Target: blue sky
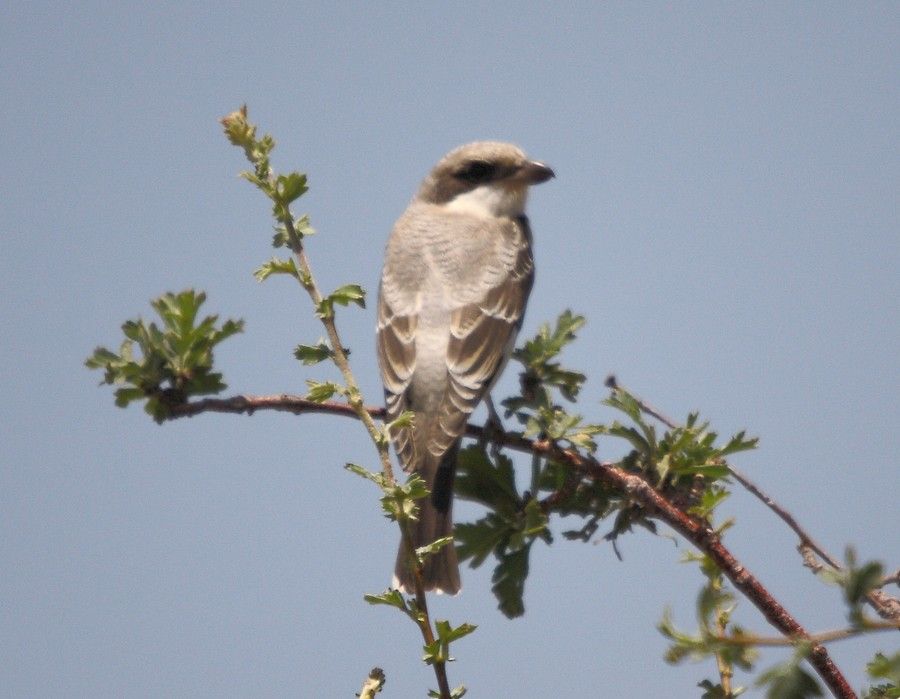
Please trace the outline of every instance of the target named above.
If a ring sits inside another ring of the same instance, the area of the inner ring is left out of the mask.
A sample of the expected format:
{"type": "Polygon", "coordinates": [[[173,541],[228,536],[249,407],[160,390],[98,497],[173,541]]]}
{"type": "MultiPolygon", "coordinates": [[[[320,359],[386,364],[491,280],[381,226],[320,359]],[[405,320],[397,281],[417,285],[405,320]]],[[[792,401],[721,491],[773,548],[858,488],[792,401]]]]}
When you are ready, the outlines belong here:
{"type": "MultiPolygon", "coordinates": [[[[374,489],[341,468],[346,461],[375,465],[359,424],[323,417],[208,415],[159,427],[137,409],[121,411],[81,363],[97,344],[115,345],[122,320],[149,313],[149,298],[193,285],[209,292],[208,311],[247,320],[246,333],[225,343],[216,357],[233,393],[303,392],[306,378],[330,375],[298,365],[290,351],[322,334],[303,296],[284,279],[257,284],[250,272],[271,254],[268,206],[236,176],[242,156],[222,138],[215,119],[247,101],[252,118],[277,137],[276,167],[308,171],[312,189],[299,204],[319,231],[309,250],[324,288],[357,280],[374,295],[386,234],[432,164],[454,145],[485,138],[511,140],[556,169],[557,179],[535,191],[529,203],[539,270],[523,333],[571,307],[589,319],[567,362],[591,375],[580,410],[594,420],[610,420],[601,379],[610,373],[673,416],[698,410],[726,435],[743,428],[761,437],[761,448],[736,464],[781,501],[835,554],[853,543],[862,555],[898,565],[898,257],[898,6],[894,3],[629,3],[412,5],[400,3],[187,4],[18,2],[9,7],[0,26],[0,158],[0,321],[3,332],[0,419],[0,684],[10,696],[352,696],[373,664],[389,675],[384,697],[422,696],[434,677],[419,662],[419,640],[411,624],[361,598],[388,585],[396,543],[396,528],[381,517],[374,489]]],[[[671,668],[660,660],[666,643],[653,627],[668,604],[682,626],[692,628],[698,572],[677,562],[686,546],[642,533],[622,539],[623,563],[603,544],[536,547],[523,619],[508,621],[495,610],[488,569],[464,570],[464,594],[435,602],[437,616],[480,626],[456,647],[450,682],[466,684],[474,697],[693,696],[712,664],[671,668]]],[[[726,542],[809,629],[830,629],[845,623],[838,591],[817,582],[800,564],[792,535],[750,496],[737,492],[722,509],[738,519],[726,542]]],[[[372,403],[380,396],[370,309],[341,312],[339,322],[363,388],[372,403]]],[[[863,687],[865,659],[896,641],[885,636],[836,644],[832,652],[857,688],[863,687]]],[[[769,632],[761,616],[743,601],[738,616],[748,628],[769,632]]],[[[462,505],[457,520],[478,516],[477,507],[462,505]]],[[[602,443],[603,457],[618,456],[619,444],[602,443]]],[[[517,385],[510,371],[497,390],[517,385]]],[[[761,668],[783,656],[766,652],[761,668]]]]}

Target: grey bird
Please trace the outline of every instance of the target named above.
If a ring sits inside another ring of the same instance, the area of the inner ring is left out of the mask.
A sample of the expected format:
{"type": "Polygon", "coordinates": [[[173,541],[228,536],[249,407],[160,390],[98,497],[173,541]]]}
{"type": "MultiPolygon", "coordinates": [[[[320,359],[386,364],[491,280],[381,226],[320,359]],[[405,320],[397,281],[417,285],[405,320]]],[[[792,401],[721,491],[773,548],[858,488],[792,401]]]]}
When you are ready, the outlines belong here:
{"type": "MultiPolygon", "coordinates": [[[[533,282],[532,234],[524,212],[529,186],[547,181],[555,175],[547,165],[531,160],[516,146],[500,142],[476,142],[457,148],[442,158],[422,183],[414,199],[395,224],[387,244],[378,303],[377,350],[386,399],[387,419],[392,420],[408,409],[416,415],[412,426],[395,430],[391,438],[404,471],[418,473],[428,485],[431,497],[419,502],[418,520],[412,524],[411,542],[402,541],[395,566],[394,587],[411,594],[415,589],[415,577],[407,552],[409,543],[416,548],[452,534],[452,502],[457,453],[469,416],[497,380],[513,348],[533,282]]],[[[424,589],[456,595],[460,588],[459,566],[454,545],[446,545],[427,559],[422,571],[424,589]]]]}

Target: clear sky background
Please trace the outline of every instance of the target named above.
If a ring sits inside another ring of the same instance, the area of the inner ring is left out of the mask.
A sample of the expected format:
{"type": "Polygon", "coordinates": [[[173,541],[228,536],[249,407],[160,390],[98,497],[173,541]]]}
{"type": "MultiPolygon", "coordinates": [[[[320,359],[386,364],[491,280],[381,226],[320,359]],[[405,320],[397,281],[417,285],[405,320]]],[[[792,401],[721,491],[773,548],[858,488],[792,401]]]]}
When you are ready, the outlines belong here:
{"type": "MultiPolygon", "coordinates": [[[[539,268],[524,335],[568,307],[587,315],[588,323],[566,360],[591,375],[580,409],[593,420],[611,420],[601,380],[609,373],[675,417],[697,409],[726,435],[743,428],[761,437],[761,448],[735,462],[778,499],[835,555],[852,542],[862,555],[900,564],[898,491],[898,188],[898,5],[894,3],[464,3],[78,3],[12,2],[0,17],[0,359],[0,696],[351,697],[374,664],[387,671],[386,698],[423,696],[434,675],[418,661],[421,640],[407,619],[361,599],[389,584],[397,529],[381,516],[374,488],[341,468],[346,461],[376,465],[362,430],[354,421],[323,417],[206,415],[157,427],[137,408],[121,411],[81,363],[97,344],[117,346],[121,321],[150,313],[149,298],[193,286],[209,292],[208,311],[247,319],[246,333],[226,342],[216,356],[232,393],[304,392],[304,379],[331,373],[298,365],[291,350],[322,335],[303,294],[283,277],[258,285],[250,271],[271,255],[268,205],[236,175],[244,160],[222,137],[216,119],[247,101],[253,119],[277,137],[276,167],[308,171],[312,191],[298,203],[321,233],[309,242],[313,264],[324,288],[358,280],[374,297],[387,232],[432,164],[452,147],[477,138],[512,140],[556,169],[557,179],[534,190],[530,205],[539,268]]],[[[436,616],[480,627],[456,646],[450,682],[467,684],[473,697],[698,696],[697,682],[716,673],[711,663],[670,668],[660,659],[666,644],[654,627],[669,604],[679,625],[691,630],[700,574],[677,561],[687,547],[643,532],[621,539],[622,563],[607,544],[534,546],[524,618],[509,622],[494,608],[489,569],[465,570],[463,595],[435,602],[436,616]]],[[[800,565],[793,535],[751,496],[738,492],[721,511],[738,519],[726,542],[810,630],[832,629],[846,622],[839,591],[822,585],[800,565]]],[[[339,322],[367,398],[380,400],[371,307],[340,313],[339,322]]],[[[864,664],[876,649],[896,650],[896,635],[835,644],[833,653],[857,689],[865,686],[864,664]]],[[[738,617],[750,630],[771,631],[745,600],[738,617]]],[[[603,441],[600,456],[616,457],[622,446],[603,441]]],[[[456,510],[460,521],[479,515],[469,504],[456,510]]],[[[761,669],[786,656],[766,652],[761,669]]],[[[515,389],[510,371],[498,389],[515,389]]]]}

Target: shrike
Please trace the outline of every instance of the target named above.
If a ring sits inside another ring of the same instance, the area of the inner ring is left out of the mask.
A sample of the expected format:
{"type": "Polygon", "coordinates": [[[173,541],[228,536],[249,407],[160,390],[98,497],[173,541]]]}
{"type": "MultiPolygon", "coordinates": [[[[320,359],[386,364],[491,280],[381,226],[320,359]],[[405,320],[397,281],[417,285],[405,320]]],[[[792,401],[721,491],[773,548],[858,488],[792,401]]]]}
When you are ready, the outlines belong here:
{"type": "MultiPolygon", "coordinates": [[[[387,244],[378,305],[377,346],[389,421],[408,409],[415,414],[413,427],[398,429],[391,437],[404,471],[418,473],[428,485],[431,497],[419,503],[419,514],[410,534],[412,547],[419,547],[452,534],[452,498],[458,448],[469,417],[499,376],[514,346],[534,277],[531,230],[524,211],[529,186],[547,181],[555,175],[547,165],[529,159],[518,147],[501,142],[476,142],[453,150],[436,165],[394,227],[387,244]]],[[[455,595],[461,588],[456,548],[450,543],[428,558],[423,569],[424,588],[455,595]]],[[[408,593],[415,592],[406,543],[402,540],[395,567],[394,586],[408,593]]]]}

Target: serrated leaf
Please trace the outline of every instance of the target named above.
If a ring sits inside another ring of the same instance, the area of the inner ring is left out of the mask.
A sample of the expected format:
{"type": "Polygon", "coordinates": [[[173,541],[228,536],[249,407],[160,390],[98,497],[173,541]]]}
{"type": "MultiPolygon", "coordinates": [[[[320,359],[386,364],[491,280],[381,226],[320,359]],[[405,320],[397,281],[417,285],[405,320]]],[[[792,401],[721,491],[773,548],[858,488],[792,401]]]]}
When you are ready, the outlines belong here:
{"type": "Polygon", "coordinates": [[[290,242],[290,236],[284,225],[277,225],[275,228],[275,233],[273,234],[272,245],[275,248],[288,247],[290,242]]]}
{"type": "Polygon", "coordinates": [[[872,661],[867,664],[867,671],[870,677],[887,681],[881,684],[871,687],[866,695],[866,699],[895,699],[900,697],[900,651],[889,657],[878,651],[872,661]]]}
{"type": "Polygon", "coordinates": [[[416,501],[429,495],[429,491],[425,482],[418,474],[412,473],[405,483],[388,486],[386,482],[382,487],[384,492],[381,502],[384,513],[390,520],[405,519],[417,519],[418,511],[416,501]]]}
{"type": "Polygon", "coordinates": [[[288,205],[308,191],[306,175],[298,172],[293,172],[286,174],[278,175],[275,181],[275,192],[279,199],[283,204],[288,205]]]}
{"type": "Polygon", "coordinates": [[[373,482],[381,487],[384,487],[384,476],[380,473],[373,472],[359,465],[352,463],[346,463],[344,468],[349,471],[364,478],[373,482]]]}
{"type": "Polygon", "coordinates": [[[619,437],[629,442],[638,451],[643,454],[651,455],[651,447],[643,435],[634,428],[623,425],[616,420],[608,428],[608,435],[619,437]]]}
{"type": "Polygon", "coordinates": [[[343,387],[333,382],[318,382],[311,380],[307,380],[308,392],[306,398],[312,402],[321,403],[329,400],[336,395],[343,392],[343,387]]]}
{"type": "Polygon", "coordinates": [[[823,692],[814,678],[806,672],[797,660],[777,666],[761,674],[757,680],[757,686],[767,686],[766,693],[767,699],[804,699],[808,697],[814,697],[823,696],[823,692]]]}
{"type": "Polygon", "coordinates": [[[438,539],[426,545],[418,547],[415,550],[416,555],[420,563],[423,564],[426,558],[434,554],[445,546],[452,545],[454,539],[453,536],[447,536],[438,539]]]}
{"type": "Polygon", "coordinates": [[[368,603],[374,605],[385,605],[397,608],[405,612],[409,612],[409,608],[405,599],[400,591],[395,589],[390,589],[380,594],[364,594],[364,600],[368,603]]]}
{"type": "Polygon", "coordinates": [[[525,608],[523,599],[525,582],[527,578],[529,567],[529,555],[531,546],[530,542],[519,550],[503,555],[494,571],[492,578],[492,589],[498,601],[498,607],[507,618],[515,618],[524,614],[525,608]]]}
{"type": "Polygon", "coordinates": [[[415,419],[415,414],[413,411],[405,410],[393,420],[389,422],[385,425],[385,429],[392,435],[396,430],[413,427],[415,419]]]}
{"type": "Polygon", "coordinates": [[[300,344],[295,349],[294,356],[305,365],[314,365],[332,357],[332,351],[322,339],[315,345],[310,346],[300,344]]]}
{"type": "Polygon", "coordinates": [[[677,466],[672,468],[672,472],[681,475],[692,475],[696,474],[701,475],[712,480],[719,479],[726,477],[730,472],[727,465],[716,463],[705,463],[701,464],[677,466]]]}
{"type": "Polygon", "coordinates": [[[507,456],[500,454],[495,456],[495,464],[490,461],[482,448],[473,445],[460,451],[457,460],[457,468],[455,491],[457,497],[479,502],[492,509],[504,514],[511,515],[519,509],[520,501],[515,482],[515,475],[512,462],[507,456]]]}
{"type": "Polygon", "coordinates": [[[286,274],[298,279],[300,279],[299,271],[293,258],[282,259],[273,257],[270,261],[264,263],[258,268],[253,273],[258,282],[262,282],[274,274],[286,274]]]}
{"type": "Polygon", "coordinates": [[[457,554],[461,562],[471,559],[469,564],[471,568],[478,568],[494,550],[499,548],[508,538],[510,533],[510,528],[508,524],[493,513],[474,523],[456,523],[454,531],[454,538],[458,545],[457,554]]]}
{"type": "Polygon", "coordinates": [[[719,450],[719,456],[724,456],[757,448],[760,439],[755,437],[748,439],[745,438],[745,432],[741,431],[732,437],[726,445],[719,450]]]}
{"type": "Polygon", "coordinates": [[[464,623],[457,627],[453,628],[447,620],[437,620],[436,625],[437,635],[441,642],[448,644],[456,641],[470,634],[476,630],[478,626],[468,623],[464,623]]]}
{"type": "Polygon", "coordinates": [[[197,322],[199,311],[206,298],[204,293],[189,289],[175,294],[169,293],[152,300],[151,305],[161,319],[162,326],[139,319],[126,321],[121,327],[126,339],[121,343],[119,354],[99,346],[85,363],[87,368],[104,370],[103,383],[122,385],[115,393],[116,404],[122,408],[134,401],[146,400],[145,411],[159,423],[169,416],[172,406],[183,403],[192,396],[218,393],[226,387],[221,375],[213,371],[213,351],[216,344],[243,330],[243,321],[227,320],[219,328],[217,315],[208,316],[197,322]]]}
{"type": "Polygon", "coordinates": [[[447,620],[438,620],[435,625],[437,638],[433,642],[424,646],[424,652],[423,661],[430,665],[439,662],[449,662],[455,660],[449,655],[450,643],[471,633],[477,628],[473,625],[465,623],[453,629],[447,620]]]}
{"type": "Polygon", "coordinates": [[[359,284],[347,284],[335,290],[329,297],[333,303],[347,307],[351,302],[365,309],[365,300],[366,292],[359,284]]]}

